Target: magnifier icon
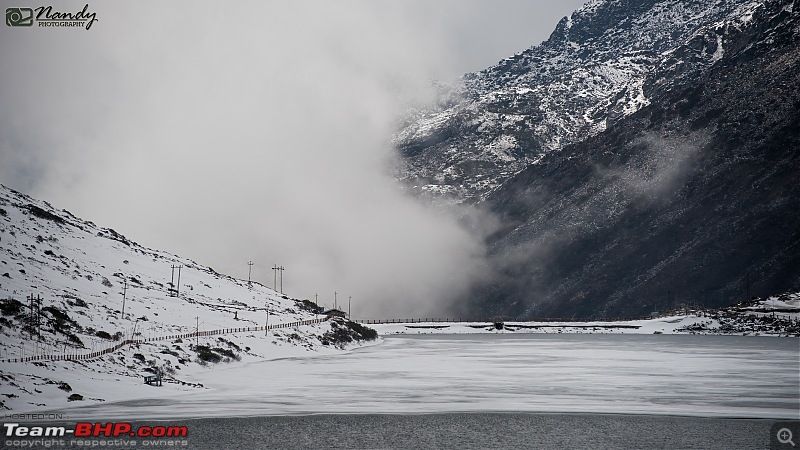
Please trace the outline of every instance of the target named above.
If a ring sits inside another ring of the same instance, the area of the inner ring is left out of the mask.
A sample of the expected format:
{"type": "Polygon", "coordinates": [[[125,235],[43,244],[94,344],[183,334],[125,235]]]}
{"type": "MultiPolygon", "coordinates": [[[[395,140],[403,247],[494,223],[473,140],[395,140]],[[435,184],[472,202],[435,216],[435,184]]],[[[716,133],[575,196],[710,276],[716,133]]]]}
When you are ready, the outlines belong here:
{"type": "Polygon", "coordinates": [[[793,437],[792,431],[787,428],[781,428],[777,433],[777,440],[782,444],[791,444],[792,447],[795,447],[795,443],[792,441],[793,437]]]}

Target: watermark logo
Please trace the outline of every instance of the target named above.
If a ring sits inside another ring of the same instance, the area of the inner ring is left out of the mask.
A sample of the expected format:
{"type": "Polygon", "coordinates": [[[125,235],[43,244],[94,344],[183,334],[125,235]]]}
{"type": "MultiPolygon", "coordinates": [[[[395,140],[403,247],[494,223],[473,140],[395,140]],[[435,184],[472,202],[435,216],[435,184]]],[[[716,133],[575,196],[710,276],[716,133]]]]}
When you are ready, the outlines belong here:
{"type": "Polygon", "coordinates": [[[2,423],[4,431],[2,439],[5,448],[56,448],[60,447],[73,448],[120,447],[189,447],[188,434],[188,427],[180,425],[138,425],[128,422],[110,422],[106,423],[94,422],[79,422],[73,427],[52,424],[47,426],[26,425],[15,423],[2,423]]]}
{"type": "Polygon", "coordinates": [[[25,27],[32,26],[33,22],[33,8],[6,8],[6,25],[13,27],[25,27]]]}
{"type": "Polygon", "coordinates": [[[39,27],[79,27],[89,30],[92,26],[98,20],[96,12],[90,12],[88,3],[82,9],[76,12],[68,11],[61,11],[57,10],[52,6],[42,6],[35,8],[30,8],[14,7],[6,9],[6,25],[12,27],[26,27],[33,26],[34,20],[39,27]]]}

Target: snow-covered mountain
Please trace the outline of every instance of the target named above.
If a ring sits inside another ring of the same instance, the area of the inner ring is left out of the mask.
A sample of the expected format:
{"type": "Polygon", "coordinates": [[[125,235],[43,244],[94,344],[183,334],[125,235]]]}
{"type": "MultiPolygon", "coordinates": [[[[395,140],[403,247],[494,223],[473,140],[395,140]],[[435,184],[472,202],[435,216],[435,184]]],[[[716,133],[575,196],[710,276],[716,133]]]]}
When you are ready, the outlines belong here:
{"type": "Polygon", "coordinates": [[[24,410],[65,407],[69,395],[78,394],[85,400],[74,405],[153,394],[141,376],[163,371],[173,380],[167,391],[203,389],[192,381],[192,374],[212,367],[315,352],[336,352],[348,338],[338,329],[361,328],[343,321],[322,321],[302,326],[296,323],[321,318],[311,302],[294,299],[259,284],[232,278],[185,258],[141,246],[111,229],[104,228],[0,185],[0,371],[0,409],[24,410]],[[197,337],[174,337],[221,330],[265,327],[268,319],[270,325],[297,324],[269,330],[229,332],[197,337]],[[130,339],[145,341],[88,360],[74,357],[100,351],[130,339]],[[39,361],[21,363],[12,361],[36,356],[39,361]],[[53,360],[63,355],[75,360],[53,360]]]}
{"type": "Polygon", "coordinates": [[[590,2],[558,24],[548,40],[479,73],[465,75],[456,86],[442,86],[438,104],[415,112],[394,138],[405,164],[398,175],[415,194],[441,204],[472,203],[492,213],[499,226],[486,240],[491,275],[477,285],[462,305],[461,313],[522,319],[549,317],[615,318],[640,316],[687,302],[717,308],[746,299],[748,294],[763,296],[800,289],[800,111],[800,5],[786,0],[599,0],[590,2]]]}
{"type": "Polygon", "coordinates": [[[418,194],[444,203],[481,200],[525,167],[540,162],[545,154],[596,135],[650,103],[654,92],[665,81],[686,83],[696,79],[723,56],[729,33],[747,27],[756,12],[770,3],[787,3],[765,0],[592,0],[559,23],[548,40],[502,61],[484,71],[464,75],[455,85],[441,85],[438,102],[433,107],[413,112],[393,140],[405,162],[398,176],[418,194]]]}

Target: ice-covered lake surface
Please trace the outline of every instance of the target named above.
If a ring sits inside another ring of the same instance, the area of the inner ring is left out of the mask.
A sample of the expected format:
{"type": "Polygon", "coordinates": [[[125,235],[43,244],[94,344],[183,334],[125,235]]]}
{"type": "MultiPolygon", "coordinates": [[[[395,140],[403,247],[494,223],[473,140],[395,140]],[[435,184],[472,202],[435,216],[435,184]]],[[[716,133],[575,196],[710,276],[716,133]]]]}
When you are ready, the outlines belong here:
{"type": "Polygon", "coordinates": [[[545,413],[595,413],[691,416],[726,418],[800,419],[800,340],[793,338],[725,336],[660,335],[540,334],[515,335],[509,333],[485,335],[432,335],[385,337],[382,343],[338,355],[279,359],[227,368],[221,364],[192,376],[207,389],[161,396],[166,393],[154,387],[152,398],[103,403],[63,411],[70,419],[231,417],[314,414],[393,414],[503,412],[545,413]]]}

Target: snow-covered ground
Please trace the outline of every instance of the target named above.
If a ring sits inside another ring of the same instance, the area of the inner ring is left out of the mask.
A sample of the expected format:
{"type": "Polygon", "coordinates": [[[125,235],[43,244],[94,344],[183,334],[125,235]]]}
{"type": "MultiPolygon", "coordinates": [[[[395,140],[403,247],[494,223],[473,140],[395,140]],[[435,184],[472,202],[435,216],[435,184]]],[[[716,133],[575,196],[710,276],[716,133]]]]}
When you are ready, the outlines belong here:
{"type": "Polygon", "coordinates": [[[765,314],[779,313],[777,314],[789,313],[797,317],[798,311],[800,311],[800,291],[793,293],[788,293],[781,295],[771,296],[765,299],[753,302],[744,308],[752,313],[765,314]]]}

